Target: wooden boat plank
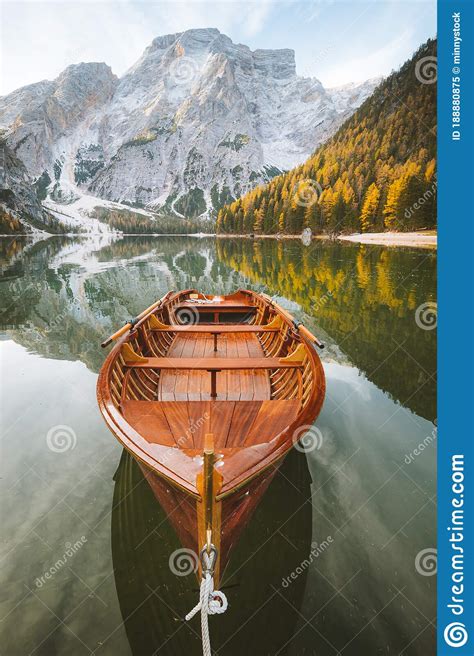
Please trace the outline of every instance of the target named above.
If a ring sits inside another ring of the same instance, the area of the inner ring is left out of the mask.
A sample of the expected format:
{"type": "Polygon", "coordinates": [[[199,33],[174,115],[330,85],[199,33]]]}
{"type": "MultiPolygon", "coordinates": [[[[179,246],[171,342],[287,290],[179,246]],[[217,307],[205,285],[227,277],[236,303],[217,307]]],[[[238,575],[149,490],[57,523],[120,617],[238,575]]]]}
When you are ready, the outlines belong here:
{"type": "Polygon", "coordinates": [[[189,303],[187,302],[176,304],[174,308],[175,312],[180,310],[189,309],[206,312],[209,311],[217,311],[222,312],[231,311],[248,311],[257,310],[256,306],[250,303],[246,303],[231,301],[222,301],[216,303],[212,302],[206,303],[189,303]]]}
{"type": "MultiPolygon", "coordinates": [[[[241,387],[240,396],[241,400],[251,400],[255,398],[255,389],[253,381],[253,375],[257,372],[248,370],[241,371],[241,387]]],[[[244,359],[248,359],[249,355],[246,336],[240,335],[236,336],[236,340],[238,359],[240,362],[244,359]]],[[[265,371],[263,375],[267,375],[265,371]]]]}
{"type": "MultiPolygon", "coordinates": [[[[190,370],[180,371],[177,368],[176,380],[175,387],[174,385],[175,400],[185,401],[188,400],[188,389],[190,370]]],[[[195,341],[191,335],[183,335],[184,344],[180,359],[181,362],[186,358],[192,358],[195,346],[195,341]]]]}
{"type": "Polygon", "coordinates": [[[240,333],[249,334],[272,333],[279,332],[280,328],[257,325],[245,324],[201,324],[191,325],[172,324],[159,328],[151,328],[151,332],[165,332],[203,334],[227,334],[240,333]]]}
{"type": "Polygon", "coordinates": [[[270,441],[292,423],[295,419],[298,413],[300,406],[300,400],[272,400],[262,402],[260,409],[247,435],[245,442],[246,446],[270,441]]]}
{"type": "MultiPolygon", "coordinates": [[[[227,345],[225,339],[220,346],[220,351],[216,352],[214,350],[214,345],[213,338],[209,336],[206,341],[206,348],[204,357],[213,362],[217,359],[226,358],[227,352],[227,345]]],[[[220,400],[225,400],[227,397],[227,377],[224,371],[217,376],[216,382],[217,390],[217,395],[220,400]]],[[[209,398],[211,391],[211,378],[208,372],[203,372],[203,398],[209,398]]]]}
{"type": "Polygon", "coordinates": [[[122,403],[122,413],[127,422],[149,442],[169,446],[176,446],[176,440],[166,418],[161,404],[144,401],[127,400],[122,403]]]}
{"type": "Polygon", "coordinates": [[[141,433],[148,443],[170,446],[178,446],[182,449],[196,449],[196,453],[202,453],[205,432],[213,432],[218,448],[224,448],[228,451],[235,447],[264,444],[277,435],[293,421],[298,410],[298,402],[285,400],[255,401],[193,401],[153,402],[129,400],[123,403],[123,416],[132,427],[141,433]]]}
{"type": "MultiPolygon", "coordinates": [[[[271,399],[271,388],[268,373],[269,372],[259,371],[250,372],[253,381],[254,393],[254,399],[271,399]]],[[[264,352],[260,343],[255,335],[248,335],[247,341],[248,357],[255,358],[264,356],[264,352]]]]}
{"type": "Polygon", "coordinates": [[[244,438],[247,434],[249,429],[256,417],[262,404],[262,401],[250,401],[244,402],[240,402],[235,404],[232,420],[224,447],[235,447],[242,446],[244,442],[244,438]]]}
{"type": "Polygon", "coordinates": [[[302,368],[302,362],[288,361],[286,362],[279,358],[251,358],[247,357],[231,358],[195,358],[190,357],[176,358],[167,357],[161,358],[150,357],[142,361],[131,363],[125,361],[125,367],[138,368],[147,368],[167,370],[202,370],[206,371],[233,370],[253,370],[289,369],[302,368]]]}
{"type": "MultiPolygon", "coordinates": [[[[172,402],[163,402],[160,404],[163,410],[163,413],[168,423],[171,432],[177,445],[181,448],[191,448],[195,447],[192,433],[190,431],[191,424],[188,412],[188,403],[176,401],[172,402]]],[[[152,405],[158,405],[156,402],[152,405]]]]}
{"type": "Polygon", "coordinates": [[[190,424],[190,429],[193,435],[194,445],[202,451],[202,446],[204,443],[205,434],[210,433],[211,406],[211,402],[208,400],[204,400],[200,401],[194,401],[188,402],[187,407],[190,424]]]}
{"type": "MultiPolygon", "coordinates": [[[[227,372],[227,399],[236,401],[241,399],[241,376],[239,372],[228,370],[227,372]]],[[[227,334],[225,337],[227,348],[227,357],[232,358],[238,358],[237,341],[235,334],[227,334]]]]}
{"type": "MultiPolygon", "coordinates": [[[[202,389],[205,384],[205,378],[209,378],[209,375],[202,371],[194,371],[192,372],[188,372],[188,383],[187,396],[189,401],[199,401],[203,398],[202,393],[202,389]]],[[[205,335],[198,335],[190,337],[194,342],[193,358],[201,358],[205,357],[206,351],[206,342],[213,339],[205,335]]]]}
{"type": "Polygon", "coordinates": [[[211,432],[214,436],[215,446],[220,448],[225,446],[230,430],[236,402],[232,401],[213,401],[211,404],[211,432]]]}
{"type": "MultiPolygon", "coordinates": [[[[167,371],[162,371],[160,376],[158,388],[158,398],[163,401],[171,401],[175,400],[175,389],[177,378],[180,376],[167,371]]],[[[169,348],[168,355],[171,357],[175,357],[180,358],[183,352],[186,340],[179,337],[175,337],[169,348]]]]}
{"type": "Polygon", "coordinates": [[[173,526],[182,544],[189,548],[196,549],[197,517],[196,519],[195,504],[191,499],[180,491],[175,489],[158,476],[151,470],[144,466],[140,466],[143,472],[156,497],[160,502],[173,526]]]}

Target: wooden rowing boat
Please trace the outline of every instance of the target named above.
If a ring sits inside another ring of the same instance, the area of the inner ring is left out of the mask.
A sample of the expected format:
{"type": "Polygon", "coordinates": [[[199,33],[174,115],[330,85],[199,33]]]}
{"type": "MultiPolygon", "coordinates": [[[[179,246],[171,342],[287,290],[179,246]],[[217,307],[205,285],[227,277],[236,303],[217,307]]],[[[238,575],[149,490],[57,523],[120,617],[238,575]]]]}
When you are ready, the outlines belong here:
{"type": "Polygon", "coordinates": [[[324,372],[315,346],[323,346],[308,330],[266,295],[244,290],[225,296],[207,296],[194,290],[168,293],[104,342],[103,347],[118,339],[101,368],[97,388],[98,404],[109,429],[138,462],[157,499],[165,511],[183,546],[197,554],[205,547],[215,546],[214,578],[217,583],[228,561],[231,550],[286,454],[311,426],[321,409],[325,392],[324,372]]]}

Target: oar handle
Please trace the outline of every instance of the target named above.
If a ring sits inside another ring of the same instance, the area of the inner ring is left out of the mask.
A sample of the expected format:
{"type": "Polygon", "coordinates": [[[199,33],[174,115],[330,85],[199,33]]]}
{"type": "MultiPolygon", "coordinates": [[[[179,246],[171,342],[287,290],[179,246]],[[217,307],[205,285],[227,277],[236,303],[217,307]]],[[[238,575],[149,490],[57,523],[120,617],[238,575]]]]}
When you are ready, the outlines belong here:
{"type": "Polygon", "coordinates": [[[170,291],[160,299],[146,309],[142,311],[139,315],[127,323],[114,333],[101,343],[101,347],[104,348],[111,344],[115,340],[122,336],[135,325],[138,321],[157,308],[174,292],[170,291]]]}
{"type": "Polygon", "coordinates": [[[300,333],[304,335],[310,340],[314,341],[314,342],[321,350],[325,347],[324,343],[323,343],[302,324],[300,324],[298,328],[300,333]]]}
{"type": "Polygon", "coordinates": [[[118,338],[122,335],[130,328],[131,324],[132,323],[127,323],[119,330],[105,340],[101,343],[101,347],[104,348],[110,345],[114,340],[118,338]]]}
{"type": "Polygon", "coordinates": [[[298,331],[308,339],[313,342],[321,349],[322,349],[326,346],[304,326],[303,323],[297,320],[287,311],[274,301],[267,294],[261,294],[290,321],[298,331]]]}

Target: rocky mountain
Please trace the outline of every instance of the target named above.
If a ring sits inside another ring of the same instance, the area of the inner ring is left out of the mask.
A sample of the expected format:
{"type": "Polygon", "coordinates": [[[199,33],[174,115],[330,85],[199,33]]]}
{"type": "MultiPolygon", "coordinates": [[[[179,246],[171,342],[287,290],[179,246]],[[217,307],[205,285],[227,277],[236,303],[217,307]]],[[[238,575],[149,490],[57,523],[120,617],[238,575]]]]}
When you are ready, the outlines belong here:
{"type": "Polygon", "coordinates": [[[54,81],[44,81],[24,87],[0,99],[0,124],[6,131],[9,146],[34,178],[39,198],[64,205],[76,202],[81,195],[88,194],[108,200],[187,217],[212,215],[221,205],[303,161],[342,124],[375,88],[378,80],[335,89],[325,89],[317,79],[300,77],[296,74],[294,52],[290,50],[250,50],[246,45],[236,44],[216,29],[195,29],[156,38],[132,68],[119,80],[104,63],[84,63],[70,66],[54,81]]]}
{"type": "Polygon", "coordinates": [[[51,222],[51,218],[41,204],[34,189],[33,182],[24,165],[7,145],[5,140],[0,136],[0,234],[9,234],[23,233],[31,231],[31,226],[42,227],[51,222]]]}

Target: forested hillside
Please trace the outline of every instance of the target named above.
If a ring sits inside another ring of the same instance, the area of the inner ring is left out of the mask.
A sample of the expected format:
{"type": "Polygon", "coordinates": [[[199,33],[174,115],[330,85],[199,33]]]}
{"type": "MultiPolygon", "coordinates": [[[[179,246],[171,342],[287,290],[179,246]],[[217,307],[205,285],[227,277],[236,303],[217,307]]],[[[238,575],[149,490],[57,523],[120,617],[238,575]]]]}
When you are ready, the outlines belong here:
{"type": "Polygon", "coordinates": [[[388,230],[402,231],[434,227],[436,223],[436,94],[435,74],[436,40],[428,40],[401,69],[389,76],[330,140],[320,147],[306,163],[273,179],[269,184],[260,186],[219,211],[217,222],[217,232],[244,234],[257,233],[268,234],[283,233],[297,234],[309,227],[314,233],[369,232],[388,230]]]}

